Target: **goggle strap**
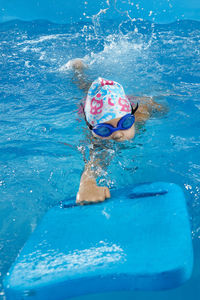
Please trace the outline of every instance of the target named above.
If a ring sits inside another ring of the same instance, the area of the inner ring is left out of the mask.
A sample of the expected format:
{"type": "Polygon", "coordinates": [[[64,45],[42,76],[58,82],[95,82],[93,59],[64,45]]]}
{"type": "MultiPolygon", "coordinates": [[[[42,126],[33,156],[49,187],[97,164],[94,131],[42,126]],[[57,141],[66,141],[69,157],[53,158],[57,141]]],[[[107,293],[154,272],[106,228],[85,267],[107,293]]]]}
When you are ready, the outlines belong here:
{"type": "Polygon", "coordinates": [[[93,126],[87,121],[84,108],[84,106],[81,102],[81,107],[82,107],[85,121],[90,130],[94,129],[93,128],[93,126]]]}
{"type": "Polygon", "coordinates": [[[132,109],[131,114],[133,114],[134,115],[137,110],[139,106],[138,102],[135,108],[133,108],[132,104],[131,107],[132,109]]]}

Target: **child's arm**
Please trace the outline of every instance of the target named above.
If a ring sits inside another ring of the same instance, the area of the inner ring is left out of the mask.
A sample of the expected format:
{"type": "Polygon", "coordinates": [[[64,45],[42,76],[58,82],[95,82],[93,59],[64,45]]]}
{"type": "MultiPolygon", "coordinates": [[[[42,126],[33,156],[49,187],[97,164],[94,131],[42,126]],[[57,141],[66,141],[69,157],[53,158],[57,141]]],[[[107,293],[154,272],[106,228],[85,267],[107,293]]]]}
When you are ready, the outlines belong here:
{"type": "Polygon", "coordinates": [[[83,63],[83,60],[77,58],[71,61],[70,60],[70,64],[74,71],[73,81],[77,86],[80,90],[83,90],[86,94],[91,84],[91,83],[86,77],[84,71],[87,67],[87,65],[83,63]]]}
{"type": "Polygon", "coordinates": [[[81,177],[80,183],[79,190],[77,194],[76,201],[79,204],[86,204],[100,202],[104,201],[106,198],[110,198],[110,192],[108,187],[101,187],[97,186],[95,177],[95,173],[92,169],[92,163],[91,161],[85,165],[85,168],[83,173],[81,177]]]}
{"type": "MultiPolygon", "coordinates": [[[[97,186],[96,181],[96,176],[95,171],[91,168],[98,166],[97,158],[95,161],[92,157],[90,161],[90,162],[86,163],[85,166],[84,171],[81,177],[80,183],[79,190],[76,197],[76,203],[81,204],[86,204],[100,202],[104,201],[105,199],[110,197],[110,192],[108,187],[101,187],[97,186]]],[[[80,89],[87,93],[88,90],[91,84],[91,82],[87,80],[84,71],[87,67],[83,62],[83,60],[79,59],[75,59],[70,62],[70,64],[74,71],[74,75],[73,80],[74,82],[78,87],[80,89]]]]}

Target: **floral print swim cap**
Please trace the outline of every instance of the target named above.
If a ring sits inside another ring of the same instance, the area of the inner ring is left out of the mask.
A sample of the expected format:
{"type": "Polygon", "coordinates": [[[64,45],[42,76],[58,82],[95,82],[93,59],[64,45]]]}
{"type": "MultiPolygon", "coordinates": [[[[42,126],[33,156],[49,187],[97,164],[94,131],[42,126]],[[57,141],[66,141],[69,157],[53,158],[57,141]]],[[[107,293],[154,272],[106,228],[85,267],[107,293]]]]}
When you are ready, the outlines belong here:
{"type": "Polygon", "coordinates": [[[131,105],[125,93],[123,88],[120,84],[116,82],[111,80],[107,80],[100,77],[94,81],[91,85],[88,92],[85,103],[85,108],[84,108],[87,121],[93,126],[100,123],[103,123],[112,119],[121,117],[131,112],[131,105]]]}

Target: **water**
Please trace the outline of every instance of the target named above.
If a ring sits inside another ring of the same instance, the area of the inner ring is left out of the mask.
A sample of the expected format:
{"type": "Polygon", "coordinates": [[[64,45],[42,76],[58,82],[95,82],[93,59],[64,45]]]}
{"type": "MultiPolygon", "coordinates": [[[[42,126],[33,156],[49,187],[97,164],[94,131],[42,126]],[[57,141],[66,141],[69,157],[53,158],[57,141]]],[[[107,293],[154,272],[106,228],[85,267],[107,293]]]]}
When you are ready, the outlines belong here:
{"type": "MultiPolygon", "coordinates": [[[[1,281],[24,243],[46,211],[59,202],[77,193],[80,177],[84,167],[83,154],[88,158],[90,144],[87,136],[85,123],[77,112],[79,104],[84,95],[74,84],[73,73],[66,63],[71,59],[78,57],[84,58],[89,67],[86,73],[91,81],[100,76],[120,82],[128,95],[154,96],[157,101],[168,107],[169,113],[162,115],[153,115],[133,140],[116,146],[112,144],[113,157],[110,166],[98,177],[98,182],[103,185],[107,181],[111,190],[135,183],[161,180],[177,183],[183,188],[188,201],[188,207],[191,218],[191,229],[195,253],[195,266],[191,280],[182,287],[168,292],[148,293],[118,293],[108,294],[103,298],[128,299],[142,299],[149,296],[155,299],[165,299],[171,296],[177,299],[196,299],[200,292],[200,259],[199,255],[200,251],[200,171],[199,154],[200,142],[199,133],[200,117],[200,80],[199,76],[200,52],[199,42],[200,32],[200,23],[193,21],[180,21],[166,25],[158,25],[143,21],[132,22],[128,19],[120,24],[115,22],[107,21],[92,23],[79,23],[75,25],[59,25],[45,21],[22,22],[14,21],[0,24],[0,62],[1,68],[0,91],[0,161],[0,269],[1,281]]],[[[82,297],[89,299],[101,299],[101,295],[82,297]]]]}

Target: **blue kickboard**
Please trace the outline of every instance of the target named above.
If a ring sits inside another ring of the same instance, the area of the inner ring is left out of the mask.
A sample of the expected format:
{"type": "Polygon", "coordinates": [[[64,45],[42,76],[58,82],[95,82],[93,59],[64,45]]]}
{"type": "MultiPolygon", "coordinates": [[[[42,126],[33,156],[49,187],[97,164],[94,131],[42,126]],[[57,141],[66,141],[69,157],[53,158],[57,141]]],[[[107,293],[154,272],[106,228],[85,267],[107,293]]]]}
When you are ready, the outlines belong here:
{"type": "Polygon", "coordinates": [[[142,184],[118,191],[112,192],[112,198],[102,203],[82,206],[74,206],[68,201],[62,206],[57,206],[48,211],[41,222],[27,242],[4,280],[5,293],[8,299],[52,299],[59,300],[86,294],[122,290],[158,290],[176,288],[190,278],[193,265],[193,253],[190,226],[187,210],[185,197],[180,187],[173,183],[155,182],[157,183],[142,184]]]}

